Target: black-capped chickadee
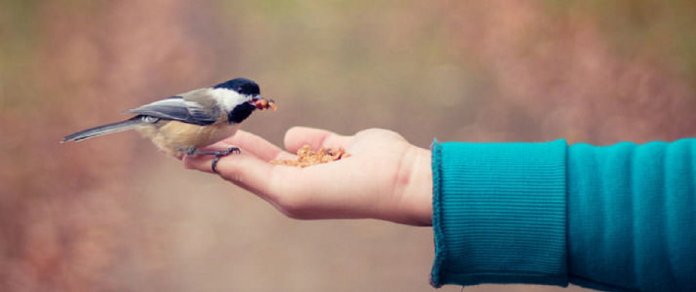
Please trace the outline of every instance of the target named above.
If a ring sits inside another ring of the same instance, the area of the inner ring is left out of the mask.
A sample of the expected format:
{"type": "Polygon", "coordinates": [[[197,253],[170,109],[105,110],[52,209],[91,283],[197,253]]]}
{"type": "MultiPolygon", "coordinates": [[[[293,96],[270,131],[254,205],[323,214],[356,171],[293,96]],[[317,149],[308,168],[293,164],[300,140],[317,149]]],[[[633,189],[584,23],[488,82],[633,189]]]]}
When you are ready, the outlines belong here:
{"type": "Polygon", "coordinates": [[[233,147],[223,151],[202,151],[198,148],[215,143],[234,134],[242,121],[249,117],[254,110],[275,109],[275,101],[261,97],[259,87],[254,81],[243,78],[236,78],[208,88],[201,88],[153,102],[130,110],[135,116],[127,120],[103,125],[74,133],[63,138],[62,142],[81,141],[94,137],[134,129],[152,140],[155,145],[168,154],[180,158],[184,155],[213,155],[212,170],[216,173],[216,165],[220,158],[230,154],[240,152],[239,148],[233,147]]]}

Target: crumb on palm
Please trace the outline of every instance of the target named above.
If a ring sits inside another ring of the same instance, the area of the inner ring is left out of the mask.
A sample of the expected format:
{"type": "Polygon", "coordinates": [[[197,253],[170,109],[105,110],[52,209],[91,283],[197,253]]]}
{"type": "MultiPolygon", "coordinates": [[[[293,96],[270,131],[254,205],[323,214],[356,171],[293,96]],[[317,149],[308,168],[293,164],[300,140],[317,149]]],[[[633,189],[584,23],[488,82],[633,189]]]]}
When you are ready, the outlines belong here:
{"type": "Polygon", "coordinates": [[[311,149],[309,145],[303,145],[297,152],[297,159],[293,160],[271,160],[272,164],[292,166],[302,168],[314,165],[326,163],[339,160],[351,156],[342,148],[334,149],[322,147],[315,151],[311,149]]]}

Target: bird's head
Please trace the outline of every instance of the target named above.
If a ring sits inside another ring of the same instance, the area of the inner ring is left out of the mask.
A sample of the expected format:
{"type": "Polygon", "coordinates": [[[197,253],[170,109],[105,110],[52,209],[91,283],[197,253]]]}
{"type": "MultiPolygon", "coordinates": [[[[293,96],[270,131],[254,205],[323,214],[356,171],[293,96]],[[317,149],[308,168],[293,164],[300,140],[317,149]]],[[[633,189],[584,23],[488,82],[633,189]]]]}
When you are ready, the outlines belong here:
{"type": "Polygon", "coordinates": [[[257,83],[252,80],[245,78],[237,78],[216,85],[212,88],[221,104],[228,112],[228,121],[234,123],[239,123],[245,119],[256,109],[264,110],[269,109],[276,110],[275,102],[271,99],[265,99],[260,94],[260,89],[257,83]]]}

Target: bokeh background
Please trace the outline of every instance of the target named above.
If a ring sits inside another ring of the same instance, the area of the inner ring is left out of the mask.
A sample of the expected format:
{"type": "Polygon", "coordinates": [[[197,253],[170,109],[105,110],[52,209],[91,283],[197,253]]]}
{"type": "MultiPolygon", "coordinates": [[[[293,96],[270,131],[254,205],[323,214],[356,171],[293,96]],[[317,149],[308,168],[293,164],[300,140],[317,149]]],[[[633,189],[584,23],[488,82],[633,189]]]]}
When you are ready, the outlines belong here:
{"type": "MultiPolygon", "coordinates": [[[[213,176],[184,170],[179,162],[164,156],[135,134],[121,134],[77,144],[57,144],[63,135],[79,129],[122,118],[125,110],[154,99],[243,75],[260,82],[264,95],[275,98],[281,109],[276,113],[256,113],[243,127],[279,144],[286,129],[294,125],[322,127],[345,134],[374,126],[396,130],[417,146],[428,147],[432,139],[480,141],[541,141],[559,138],[601,144],[623,141],[669,140],[696,135],[696,2],[635,0],[613,1],[307,1],[182,1],[0,0],[0,291],[429,291],[428,278],[433,255],[432,230],[369,220],[296,221],[288,219],[252,195],[213,176]]],[[[466,290],[556,291],[555,287],[483,285],[466,290]]],[[[440,291],[459,291],[460,287],[448,286],[440,291]]]]}

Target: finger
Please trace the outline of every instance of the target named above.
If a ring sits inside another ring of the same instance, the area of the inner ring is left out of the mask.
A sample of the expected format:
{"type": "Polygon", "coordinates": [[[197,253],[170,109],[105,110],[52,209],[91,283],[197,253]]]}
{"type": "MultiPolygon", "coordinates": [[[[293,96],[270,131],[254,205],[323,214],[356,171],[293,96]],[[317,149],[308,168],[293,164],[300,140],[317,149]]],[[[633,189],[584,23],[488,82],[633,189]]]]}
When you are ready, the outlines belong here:
{"type": "Polygon", "coordinates": [[[222,141],[210,146],[210,148],[219,149],[223,149],[231,147],[239,147],[243,152],[247,152],[263,160],[267,161],[275,159],[292,159],[293,155],[284,151],[280,148],[264,139],[254,134],[245,131],[239,130],[236,134],[222,141]]]}
{"type": "MultiPolygon", "coordinates": [[[[278,181],[290,181],[282,178],[289,175],[285,173],[296,169],[288,167],[278,168],[273,165],[254,156],[242,153],[227,156],[220,159],[216,167],[219,175],[225,179],[256,194],[269,202],[273,194],[277,194],[278,187],[272,184],[273,181],[272,176],[281,176],[278,181]]],[[[212,159],[215,157],[207,156],[186,156],[184,160],[185,167],[209,173],[212,173],[212,159]]]]}
{"type": "Polygon", "coordinates": [[[352,137],[339,135],[332,132],[320,129],[304,127],[293,127],[287,131],[284,140],[285,147],[289,152],[294,153],[304,145],[308,145],[313,149],[317,149],[322,147],[327,148],[332,148],[347,147],[352,137]]]}

